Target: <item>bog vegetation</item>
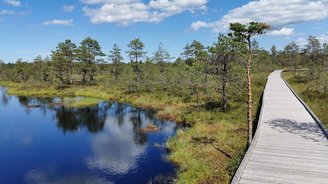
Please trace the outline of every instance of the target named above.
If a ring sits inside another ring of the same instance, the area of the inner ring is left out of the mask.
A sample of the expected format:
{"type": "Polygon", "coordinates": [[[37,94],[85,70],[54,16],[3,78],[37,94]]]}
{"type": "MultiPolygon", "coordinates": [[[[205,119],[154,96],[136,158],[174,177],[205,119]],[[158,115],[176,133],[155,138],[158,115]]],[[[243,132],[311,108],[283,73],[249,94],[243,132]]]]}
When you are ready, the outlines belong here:
{"type": "MultiPolygon", "coordinates": [[[[124,51],[115,43],[110,51],[103,51],[97,40],[87,37],[78,45],[70,40],[65,40],[56,46],[49,57],[38,56],[32,61],[24,61],[20,58],[14,63],[0,62],[0,84],[9,86],[9,93],[23,95],[54,96],[83,96],[127,102],[137,106],[155,109],[159,118],[170,119],[189,127],[187,130],[179,130],[176,137],[172,138],[167,144],[171,151],[170,159],[179,166],[177,183],[228,183],[232,176],[246,148],[248,135],[252,134],[251,125],[259,105],[260,97],[269,73],[275,69],[289,69],[293,72],[286,77],[294,85],[300,85],[302,95],[307,96],[309,102],[321,103],[324,108],[314,109],[316,113],[321,111],[319,118],[324,116],[327,109],[327,103],[323,103],[320,99],[327,99],[328,89],[327,67],[328,59],[328,43],[322,43],[314,36],[309,37],[306,45],[302,47],[293,42],[285,46],[283,50],[278,50],[274,45],[269,51],[260,47],[258,42],[252,36],[263,33],[270,27],[262,23],[252,23],[245,25],[236,23],[231,25],[231,34],[226,35],[220,34],[213,45],[206,46],[196,40],[187,43],[183,49],[180,57],[174,59],[160,42],[157,51],[151,52],[147,51],[144,43],[138,38],[131,40],[124,51]],[[123,51],[129,56],[128,60],[124,60],[122,56],[123,51]],[[305,71],[295,71],[303,68],[305,71]]],[[[327,122],[327,117],[322,119],[327,122]]]]}

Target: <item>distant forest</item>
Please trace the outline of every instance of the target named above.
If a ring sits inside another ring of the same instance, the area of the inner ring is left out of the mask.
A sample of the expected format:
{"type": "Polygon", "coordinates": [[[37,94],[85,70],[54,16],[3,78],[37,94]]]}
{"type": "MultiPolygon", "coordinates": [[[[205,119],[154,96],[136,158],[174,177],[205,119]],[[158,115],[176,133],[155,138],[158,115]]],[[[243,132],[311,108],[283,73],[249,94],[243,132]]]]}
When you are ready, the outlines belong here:
{"type": "MultiPolygon", "coordinates": [[[[187,43],[182,52],[180,57],[173,59],[161,43],[156,51],[152,55],[146,52],[144,43],[139,39],[132,40],[128,43],[126,52],[129,57],[130,61],[123,61],[122,52],[118,45],[114,44],[112,50],[106,53],[101,48],[97,40],[87,37],[78,46],[69,39],[58,44],[49,57],[38,56],[31,62],[19,59],[14,63],[6,63],[0,60],[0,80],[16,82],[27,84],[52,86],[58,89],[68,88],[73,85],[80,86],[100,85],[105,87],[123,90],[129,93],[150,92],[160,91],[175,96],[183,97],[186,102],[192,101],[198,103],[211,101],[224,96],[225,107],[229,96],[244,96],[243,91],[246,87],[246,64],[247,45],[236,43],[231,36],[220,34],[216,42],[210,46],[205,46],[197,40],[187,43]]],[[[251,46],[253,59],[252,64],[253,73],[268,71],[279,68],[295,70],[300,69],[307,69],[307,75],[299,75],[295,72],[296,80],[316,81],[310,89],[326,94],[328,90],[327,74],[328,62],[328,43],[322,43],[314,36],[309,36],[305,46],[301,46],[294,42],[289,43],[283,50],[278,50],[274,44],[269,51],[262,48],[256,40],[251,40],[251,46]]]]}

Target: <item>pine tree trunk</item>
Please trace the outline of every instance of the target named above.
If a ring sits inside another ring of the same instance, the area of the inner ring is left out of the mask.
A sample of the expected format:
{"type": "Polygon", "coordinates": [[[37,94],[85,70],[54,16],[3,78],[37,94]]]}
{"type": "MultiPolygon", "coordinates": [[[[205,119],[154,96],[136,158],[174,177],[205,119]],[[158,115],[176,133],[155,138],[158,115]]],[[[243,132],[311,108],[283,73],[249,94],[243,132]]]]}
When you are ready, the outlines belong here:
{"type": "Polygon", "coordinates": [[[227,72],[228,68],[227,70],[227,63],[223,63],[223,69],[222,84],[222,89],[223,105],[222,109],[224,112],[227,108],[227,105],[228,103],[226,91],[227,77],[228,77],[227,74],[228,70],[227,72]]]}
{"type": "Polygon", "coordinates": [[[86,83],[86,75],[87,73],[84,69],[82,72],[82,85],[85,85],[86,83]]]}
{"type": "Polygon", "coordinates": [[[247,87],[248,93],[248,110],[247,114],[248,128],[249,129],[248,134],[248,145],[250,145],[252,141],[253,128],[252,119],[252,105],[253,101],[252,100],[252,89],[251,72],[251,65],[252,57],[251,42],[249,37],[248,39],[248,53],[247,70],[247,79],[248,83],[247,87]]]}
{"type": "Polygon", "coordinates": [[[224,112],[227,108],[227,102],[226,87],[226,83],[224,82],[222,87],[223,99],[223,105],[222,109],[224,112]]]}
{"type": "Polygon", "coordinates": [[[73,84],[73,66],[70,66],[69,77],[69,83],[72,84],[73,84]]]}

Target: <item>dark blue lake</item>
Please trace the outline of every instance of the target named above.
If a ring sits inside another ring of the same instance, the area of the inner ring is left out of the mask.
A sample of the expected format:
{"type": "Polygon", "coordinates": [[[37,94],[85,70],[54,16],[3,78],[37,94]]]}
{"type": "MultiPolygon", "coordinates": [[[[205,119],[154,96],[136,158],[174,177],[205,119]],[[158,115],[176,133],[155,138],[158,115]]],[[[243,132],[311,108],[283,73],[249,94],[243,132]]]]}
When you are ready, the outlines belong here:
{"type": "Polygon", "coordinates": [[[142,183],[170,183],[176,168],[166,159],[167,151],[163,146],[168,138],[174,135],[177,128],[175,123],[159,120],[155,118],[151,112],[123,104],[106,102],[102,102],[97,105],[83,108],[74,108],[48,105],[59,98],[34,98],[9,96],[0,90],[0,183],[38,183],[47,184],[97,183],[122,183],[127,184],[142,183]],[[154,124],[159,128],[159,132],[146,133],[140,130],[150,124],[154,124]],[[29,108],[31,105],[42,105],[37,108],[29,108]]]}

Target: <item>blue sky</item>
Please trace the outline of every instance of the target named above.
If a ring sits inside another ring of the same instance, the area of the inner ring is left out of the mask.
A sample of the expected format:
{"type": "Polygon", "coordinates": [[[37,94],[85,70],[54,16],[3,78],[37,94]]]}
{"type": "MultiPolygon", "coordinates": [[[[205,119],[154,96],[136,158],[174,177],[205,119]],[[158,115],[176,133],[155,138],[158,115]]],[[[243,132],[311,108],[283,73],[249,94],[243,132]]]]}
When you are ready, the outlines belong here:
{"type": "Polygon", "coordinates": [[[308,35],[315,35],[323,42],[328,42],[328,0],[259,0],[255,1],[237,0],[127,0],[0,0],[0,58],[6,62],[15,62],[18,57],[30,61],[38,55],[44,56],[49,55],[59,42],[70,39],[79,44],[85,37],[89,36],[99,41],[105,53],[109,52],[114,43],[118,44],[124,52],[130,40],[139,37],[145,44],[149,57],[156,49],[161,41],[164,46],[174,57],[178,57],[186,43],[195,39],[200,41],[205,45],[210,45],[216,41],[218,33],[227,33],[229,22],[239,21],[245,23],[251,21],[262,21],[271,24],[273,28],[267,35],[256,38],[264,48],[269,49],[273,44],[281,48],[289,42],[294,41],[300,44],[304,44],[308,35]]]}

